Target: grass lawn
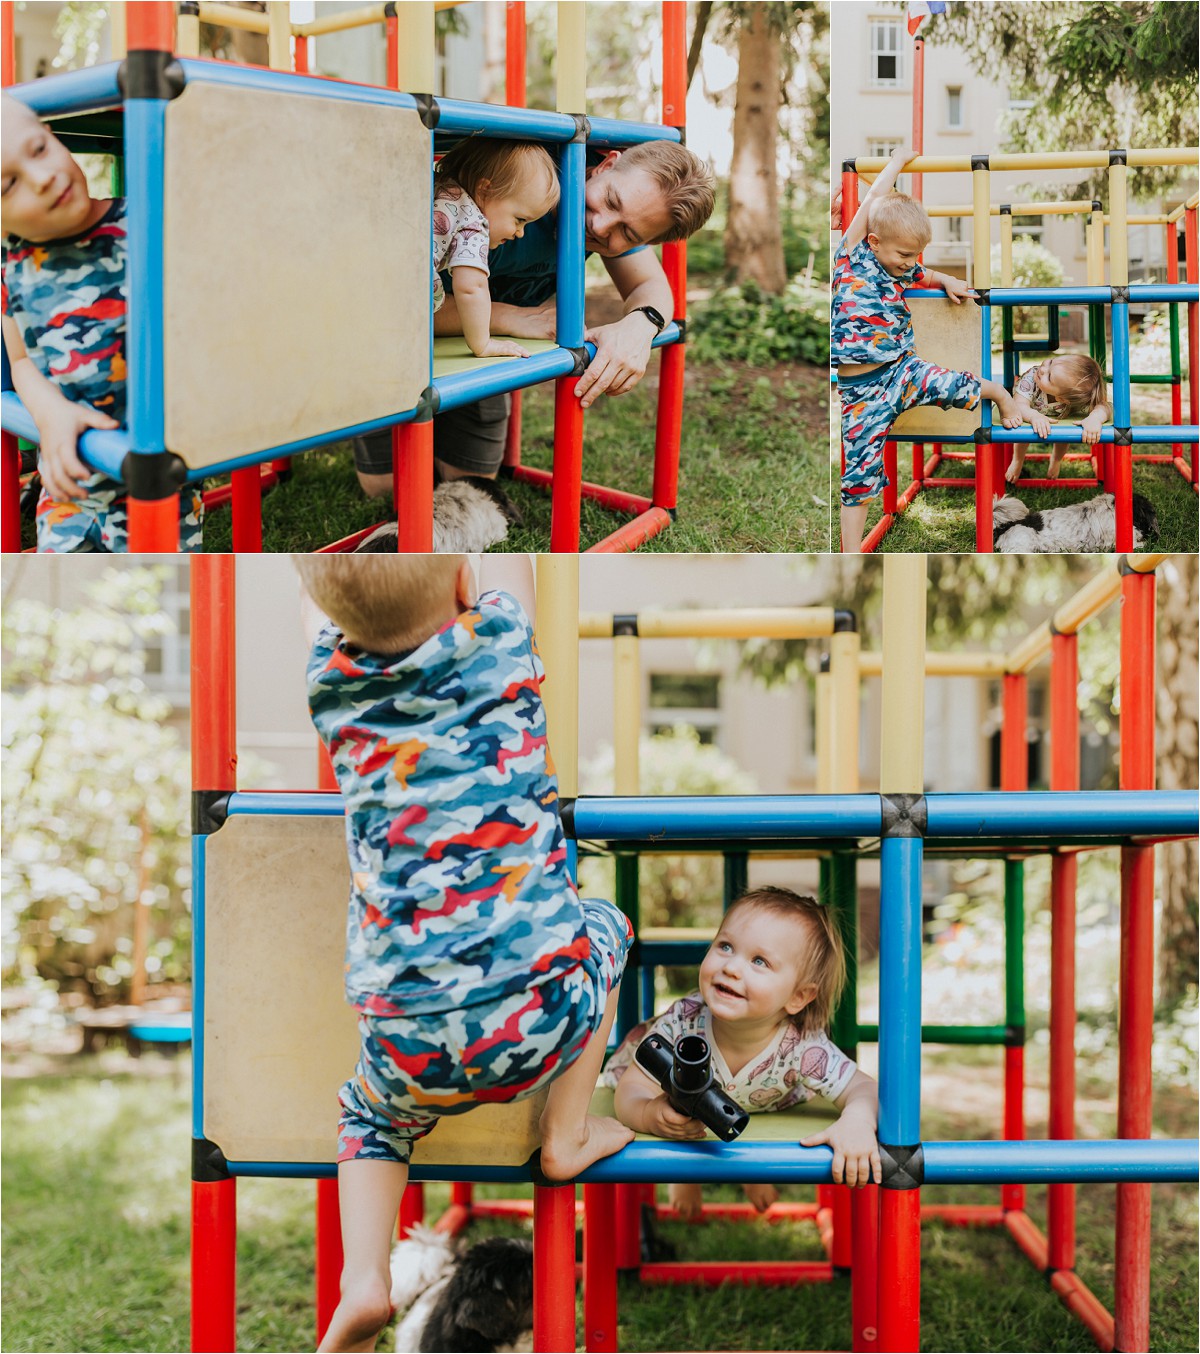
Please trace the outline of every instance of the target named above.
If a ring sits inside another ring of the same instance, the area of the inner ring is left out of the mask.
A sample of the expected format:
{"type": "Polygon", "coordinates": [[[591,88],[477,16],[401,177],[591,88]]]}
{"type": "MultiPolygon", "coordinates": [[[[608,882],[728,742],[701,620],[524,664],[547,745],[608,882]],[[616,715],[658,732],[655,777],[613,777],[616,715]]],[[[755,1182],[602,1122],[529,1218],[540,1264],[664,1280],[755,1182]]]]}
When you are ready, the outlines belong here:
{"type": "MultiPolygon", "coordinates": [[[[3,1137],[4,1351],[181,1350],[188,1348],[188,1185],[189,1127],[187,1059],[172,1064],[149,1055],[136,1064],[117,1052],[95,1058],[5,1064],[3,1137]]],[[[923,1350],[1088,1350],[1090,1339],[1003,1234],[928,1225],[923,1232],[923,1350]]],[[[848,1348],[849,1281],[843,1278],[826,1287],[641,1290],[633,1279],[622,1280],[620,1346],[624,1350],[848,1348]]],[[[242,1350],[312,1349],[313,1188],[311,1182],[246,1180],[239,1183],[238,1343],[242,1350]]],[[[1197,1316],[1197,1208],[1195,1188],[1179,1184],[1154,1188],[1151,1331],[1155,1350],[1195,1350],[1197,1316]]],[[[926,1090],[946,1108],[927,1111],[923,1128],[929,1137],[992,1136],[999,1120],[999,1062],[994,1056],[961,1061],[928,1050],[926,1090]]],[[[812,1225],[667,1224],[662,1227],[684,1258],[820,1258],[819,1242],[812,1225]]],[[[1103,1302],[1112,1303],[1113,1186],[1079,1190],[1079,1271],[1103,1302]]],[[[1094,1088],[1080,1077],[1080,1125],[1088,1135],[1112,1134],[1115,1110],[1110,1087],[1094,1088]]],[[[1177,1137],[1194,1135],[1195,1103],[1182,1091],[1157,1096],[1157,1129],[1177,1137]]],[[[1030,1134],[1044,1133],[1045,1052],[1030,1047],[1030,1134]]],[[[994,1202],[997,1189],[927,1191],[928,1197],[994,1202]]],[[[427,1214],[435,1216],[447,1199],[447,1186],[427,1186],[427,1214]]],[[[1044,1225],[1044,1190],[1029,1189],[1029,1212],[1044,1225]]],[[[515,1228],[481,1223],[477,1234],[515,1228]]]]}

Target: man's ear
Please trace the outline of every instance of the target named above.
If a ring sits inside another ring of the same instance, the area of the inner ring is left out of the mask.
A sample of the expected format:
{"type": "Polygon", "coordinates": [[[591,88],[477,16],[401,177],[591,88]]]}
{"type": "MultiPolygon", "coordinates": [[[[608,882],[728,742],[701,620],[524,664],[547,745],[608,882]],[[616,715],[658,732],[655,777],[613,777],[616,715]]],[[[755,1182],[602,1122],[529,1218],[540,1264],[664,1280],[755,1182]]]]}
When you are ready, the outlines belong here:
{"type": "Polygon", "coordinates": [[[790,1016],[795,1016],[814,1000],[817,992],[816,986],[812,984],[805,984],[796,988],[791,999],[785,1005],[785,1009],[790,1016]]]}
{"type": "Polygon", "coordinates": [[[463,556],[455,577],[455,585],[456,601],[462,610],[469,610],[476,605],[478,598],[478,589],[475,572],[468,558],[463,556]]]}
{"type": "Polygon", "coordinates": [[[599,163],[593,166],[592,173],[604,172],[613,168],[618,164],[622,154],[620,150],[609,150],[599,163]]]}

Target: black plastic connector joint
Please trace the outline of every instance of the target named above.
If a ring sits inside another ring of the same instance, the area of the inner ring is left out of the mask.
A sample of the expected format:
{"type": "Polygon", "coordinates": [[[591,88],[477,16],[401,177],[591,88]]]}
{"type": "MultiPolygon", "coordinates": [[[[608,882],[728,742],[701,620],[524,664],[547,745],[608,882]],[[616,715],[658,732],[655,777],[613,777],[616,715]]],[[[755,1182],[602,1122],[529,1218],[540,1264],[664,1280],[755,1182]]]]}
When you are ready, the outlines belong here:
{"type": "Polygon", "coordinates": [[[1145,571],[1135,570],[1130,563],[1127,555],[1122,554],[1119,558],[1117,564],[1119,576],[1123,577],[1132,575],[1136,573],[1140,573],[1145,571]]]}
{"type": "Polygon", "coordinates": [[[440,408],[440,391],[432,383],[422,391],[414,408],[414,417],[413,422],[420,423],[430,421],[438,412],[440,408]]]}
{"type": "Polygon", "coordinates": [[[671,507],[665,509],[672,523],[676,522],[678,513],[677,507],[671,507]]]}
{"type": "Polygon", "coordinates": [[[590,135],[590,119],[585,115],[576,113],[573,117],[576,129],[570,143],[586,143],[590,135]]]}
{"type": "Polygon", "coordinates": [[[927,802],[924,794],[904,793],[889,795],[881,795],[881,837],[886,838],[924,838],[928,825],[927,802]]]}
{"type": "Polygon", "coordinates": [[[1098,199],[1093,199],[1091,203],[1093,212],[1098,212],[1102,210],[1102,202],[1098,199]]]}
{"type": "Polygon", "coordinates": [[[1113,303],[1128,303],[1130,298],[1128,285],[1110,286],[1110,301],[1113,303]]]}
{"type": "Polygon", "coordinates": [[[1131,427],[1114,427],[1114,432],[1113,441],[1114,445],[1132,445],[1133,440],[1131,427]]]}
{"type": "Polygon", "coordinates": [[[977,305],[986,305],[990,304],[990,292],[991,288],[974,288],[977,305]]]}
{"type": "Polygon", "coordinates": [[[435,129],[440,121],[440,108],[436,96],[425,93],[418,93],[411,96],[415,99],[418,114],[424,126],[429,130],[435,129]]]}
{"type": "Polygon", "coordinates": [[[835,609],[833,629],[834,633],[852,633],[857,631],[857,617],[853,611],[845,609],[835,609]]]}
{"type": "Polygon", "coordinates": [[[384,5],[384,18],[393,18],[397,17],[397,5],[394,0],[388,0],[384,5]]]}
{"type": "Polygon", "coordinates": [[[198,17],[200,9],[198,0],[182,0],[178,5],[178,14],[198,17]]]}
{"type": "Polygon", "coordinates": [[[1128,151],[1124,149],[1120,149],[1109,152],[1109,165],[1128,165],[1128,151]]]}
{"type": "Polygon", "coordinates": [[[182,66],[171,53],[153,50],[136,50],[128,53],[118,69],[118,86],[124,100],[142,99],[171,100],[183,92],[186,82],[182,66]]]}
{"type": "Polygon", "coordinates": [[[990,160],[988,154],[972,154],[970,158],[971,167],[971,171],[986,170],[990,168],[990,160]]]}
{"type": "Polygon", "coordinates": [[[192,793],[191,802],[191,829],[194,836],[208,835],[217,831],[226,821],[228,814],[229,791],[207,791],[199,790],[192,793]]]}
{"type": "Polygon", "coordinates": [[[1004,1041],[1004,1047],[1017,1048],[1024,1047],[1026,1040],[1026,1026],[1007,1025],[1004,1041]]]}
{"type": "Polygon", "coordinates": [[[831,655],[827,652],[822,652],[819,658],[819,673],[826,674],[831,671],[831,655]]]}
{"type": "Polygon", "coordinates": [[[635,637],[639,634],[638,617],[636,613],[628,613],[624,614],[614,614],[612,621],[612,637],[629,636],[635,637]]]}
{"type": "Polygon", "coordinates": [[[575,840],[575,805],[576,801],[574,797],[565,797],[560,800],[559,808],[561,821],[565,836],[571,840],[575,840]]]}
{"type": "Polygon", "coordinates": [[[1012,215],[1012,206],[1008,203],[1001,203],[998,209],[1000,215],[1012,215]]]}
{"type": "Polygon", "coordinates": [[[677,327],[679,335],[677,342],[681,344],[686,343],[687,333],[687,317],[672,321],[677,327]]]}
{"type": "Polygon", "coordinates": [[[993,427],[990,424],[985,426],[981,426],[974,431],[973,438],[976,445],[988,444],[992,442],[993,427]]]}
{"type": "Polygon", "coordinates": [[[842,173],[856,173],[856,160],[852,158],[848,159],[844,159],[842,163],[842,173]]]}
{"type": "Polygon", "coordinates": [[[589,364],[589,356],[585,345],[577,348],[569,348],[565,350],[572,354],[574,361],[570,375],[579,376],[583,374],[589,364]]]}
{"type": "Polygon", "coordinates": [[[221,1149],[214,1143],[204,1138],[193,1138],[192,1143],[192,1178],[194,1182],[209,1183],[231,1179],[226,1159],[221,1149]]]}
{"type": "Polygon", "coordinates": [[[923,1148],[921,1144],[911,1146],[887,1145],[880,1143],[879,1148],[882,1166],[882,1187],[886,1189],[909,1190],[920,1188],[924,1181],[924,1167],[923,1148]]]}
{"type": "Polygon", "coordinates": [[[121,477],[130,497],[145,501],[155,501],[167,498],[179,492],[187,482],[187,468],[181,457],[167,451],[149,454],[127,453],[121,464],[121,477]]]}

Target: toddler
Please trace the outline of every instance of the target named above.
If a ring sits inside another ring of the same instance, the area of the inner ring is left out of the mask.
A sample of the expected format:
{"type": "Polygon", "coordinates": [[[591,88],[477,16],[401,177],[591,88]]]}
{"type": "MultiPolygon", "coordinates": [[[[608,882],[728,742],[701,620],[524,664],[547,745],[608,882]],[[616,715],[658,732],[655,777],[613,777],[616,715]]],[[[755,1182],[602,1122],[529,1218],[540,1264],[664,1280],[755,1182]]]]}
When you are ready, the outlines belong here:
{"type": "Polygon", "coordinates": [[[919,405],[976,409],[982,397],[996,402],[1006,428],[1019,424],[1012,397],[1001,384],[923,361],[915,353],[911,314],[903,296],[904,288],[919,285],[941,287],[956,305],[969,293],[964,281],[924,267],[918,258],[932,237],[929,218],[920,203],[891,189],[912,152],[898,148],[864,197],[835,254],[831,319],[831,363],[837,367],[845,464],[840,493],[842,550],[860,549],[869,500],[879,495],[887,482],[883,467],[883,447],[895,419],[906,409],[919,405]]]}
{"type": "MultiPolygon", "coordinates": [[[[1082,440],[1085,444],[1097,443],[1105,421],[1112,416],[1107,403],[1103,371],[1092,358],[1075,354],[1062,354],[1051,357],[1022,373],[1015,384],[1013,393],[1016,410],[1021,422],[1028,422],[1040,438],[1048,439],[1051,420],[1081,420],[1082,440]]],[[[1029,444],[1019,443],[1013,445],[1013,456],[1005,475],[1008,482],[1014,482],[1020,477],[1029,444]]],[[[1067,445],[1052,442],[1047,476],[1058,478],[1067,445]]]]}
{"type": "Polygon", "coordinates": [[[463,556],[309,555],[295,560],[305,588],[306,625],[314,646],[306,669],[312,718],[330,756],[343,795],[351,879],[345,963],[346,998],[359,1012],[360,1054],[354,1074],[340,1092],[338,1171],[345,1262],[341,1297],[321,1349],[370,1349],[389,1316],[389,1249],[413,1143],[433,1130],[440,1116],[460,1113],[479,1103],[517,1100],[551,1085],[541,1124],[541,1169],[552,1179],[568,1179],[629,1141],[633,1133],[615,1120],[588,1115],[632,934],[624,914],[606,901],[580,900],[571,881],[540,692],[543,671],[528,618],[533,612],[532,570],[527,556],[482,561],[486,581],[509,588],[478,593],[472,566],[463,556]]]}
{"type": "MultiPolygon", "coordinates": [[[[699,990],[673,1004],[664,1014],[632,1031],[609,1060],[600,1084],[616,1087],[616,1115],[635,1131],[680,1139],[703,1138],[704,1125],[674,1110],[662,1089],[633,1062],[637,1046],[652,1031],[675,1043],[687,1034],[703,1036],[711,1048],[714,1075],[726,1093],[749,1113],[789,1109],[820,1095],[838,1106],[842,1116],[828,1128],[801,1140],[804,1147],[828,1144],[833,1150],[832,1176],[835,1182],[861,1186],[882,1177],[876,1134],[877,1084],[833,1045],[825,1033],[846,975],[842,943],[831,914],[813,899],[779,887],[747,891],[731,905],[699,970],[699,990]]],[[[671,1185],[669,1199],[681,1215],[691,1220],[701,1213],[699,1185],[671,1185]]],[[[764,1210],[779,1197],[772,1185],[746,1185],[745,1192],[757,1210],[764,1210]]]]}
{"type": "Polygon", "coordinates": [[[529,356],[529,351],[514,342],[490,337],[489,249],[522,237],[525,225],[548,214],[558,204],[560,189],[554,162],[541,145],[475,137],[461,143],[441,158],[436,168],[433,207],[433,296],[435,312],[443,304],[445,291],[440,272],[449,272],[463,334],[472,352],[478,357],[529,356]]]}
{"type": "MultiPolygon", "coordinates": [[[[12,384],[38,428],[42,490],[37,507],[37,549],[46,552],[124,552],[127,544],[126,496],[122,485],[108,476],[91,470],[78,458],[77,441],[86,429],[116,429],[125,420],[126,241],[124,200],[92,199],[84,173],[66,148],[24,103],[4,94],[0,154],[0,223],[6,236],[3,265],[3,337],[11,366],[12,384]]],[[[180,494],[180,547],[187,552],[201,549],[202,499],[197,488],[180,494]]]]}

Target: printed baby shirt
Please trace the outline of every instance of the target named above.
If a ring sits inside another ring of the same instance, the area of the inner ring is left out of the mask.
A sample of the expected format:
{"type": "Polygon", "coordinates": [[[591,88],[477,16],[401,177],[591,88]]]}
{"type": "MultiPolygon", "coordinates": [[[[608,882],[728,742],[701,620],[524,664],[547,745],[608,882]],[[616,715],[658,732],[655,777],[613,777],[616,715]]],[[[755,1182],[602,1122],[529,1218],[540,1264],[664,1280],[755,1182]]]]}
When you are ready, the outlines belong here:
{"type": "Polygon", "coordinates": [[[444,302],[445,292],[440,272],[463,266],[478,268],[485,274],[489,274],[489,225],[482,211],[464,189],[454,182],[438,179],[436,185],[433,206],[433,308],[438,311],[444,302]]]}

